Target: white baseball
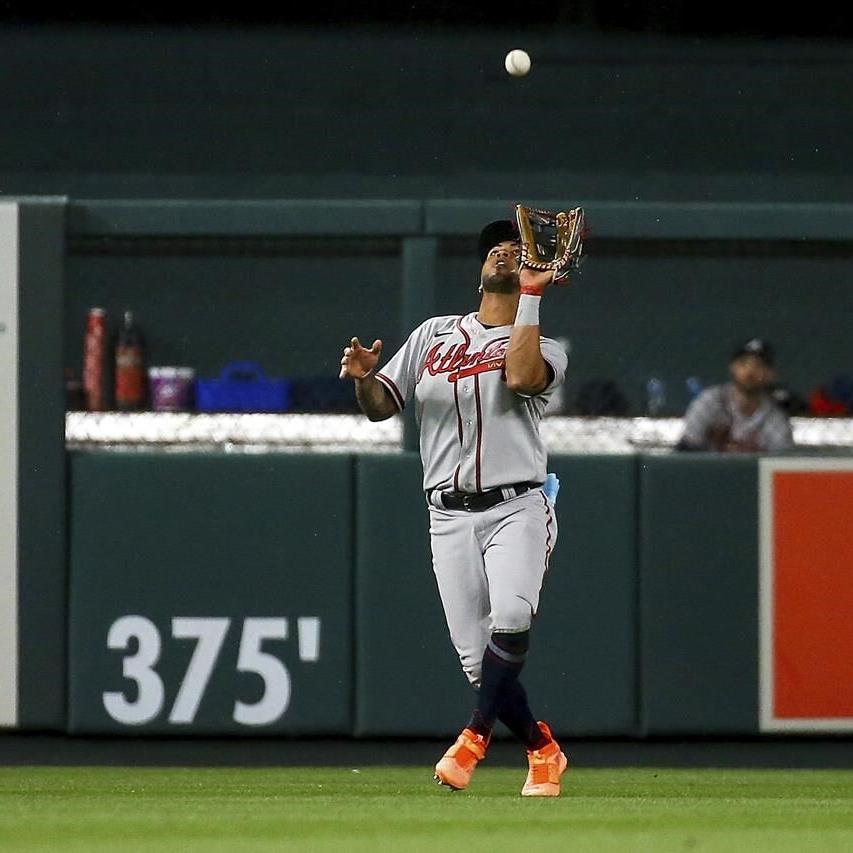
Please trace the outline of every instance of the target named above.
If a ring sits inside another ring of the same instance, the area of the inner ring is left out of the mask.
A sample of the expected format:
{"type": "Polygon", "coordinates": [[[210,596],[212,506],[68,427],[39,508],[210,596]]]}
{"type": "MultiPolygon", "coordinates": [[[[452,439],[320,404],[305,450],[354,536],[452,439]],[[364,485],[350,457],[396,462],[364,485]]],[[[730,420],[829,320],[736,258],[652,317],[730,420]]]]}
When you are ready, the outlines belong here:
{"type": "Polygon", "coordinates": [[[531,60],[529,54],[525,51],[521,49],[513,49],[506,55],[505,62],[505,67],[508,73],[513,76],[523,76],[527,74],[531,67],[531,60]]]}

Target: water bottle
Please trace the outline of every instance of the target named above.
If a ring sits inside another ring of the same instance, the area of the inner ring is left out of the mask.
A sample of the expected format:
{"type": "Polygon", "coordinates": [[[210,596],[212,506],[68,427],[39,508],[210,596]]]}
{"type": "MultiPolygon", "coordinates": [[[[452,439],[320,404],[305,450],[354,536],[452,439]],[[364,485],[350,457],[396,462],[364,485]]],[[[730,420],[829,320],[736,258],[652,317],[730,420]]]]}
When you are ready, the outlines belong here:
{"type": "Polygon", "coordinates": [[[144,404],[145,385],[144,356],[144,345],[141,330],[134,320],[133,313],[127,309],[123,316],[123,321],[119,330],[115,350],[115,400],[116,408],[121,411],[133,411],[142,409],[144,404]]]}
{"type": "Polygon", "coordinates": [[[648,380],[646,387],[646,407],[647,415],[651,417],[657,417],[662,414],[666,401],[666,394],[665,383],[657,378],[653,377],[648,380]]]}
{"type": "Polygon", "coordinates": [[[686,379],[685,381],[688,397],[688,404],[692,402],[703,390],[703,385],[701,381],[698,377],[692,376],[686,379]]]}

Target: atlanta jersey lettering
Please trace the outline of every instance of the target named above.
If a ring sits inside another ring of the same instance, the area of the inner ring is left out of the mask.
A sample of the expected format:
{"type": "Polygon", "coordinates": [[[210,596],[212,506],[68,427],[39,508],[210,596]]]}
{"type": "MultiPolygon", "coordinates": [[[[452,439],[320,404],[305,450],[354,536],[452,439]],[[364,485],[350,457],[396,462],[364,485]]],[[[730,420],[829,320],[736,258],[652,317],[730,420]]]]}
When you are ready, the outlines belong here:
{"type": "Polygon", "coordinates": [[[543,483],[546,476],[546,452],[539,434],[539,425],[549,397],[563,381],[568,361],[563,347],[552,339],[540,337],[540,349],[554,376],[547,388],[532,398],[512,392],[506,387],[504,365],[512,326],[486,327],[476,319],[476,312],[462,316],[434,317],[422,323],[376,376],[389,391],[400,411],[413,396],[420,428],[420,449],[424,470],[423,489],[449,489],[466,492],[477,492],[521,482],[543,483]]]}

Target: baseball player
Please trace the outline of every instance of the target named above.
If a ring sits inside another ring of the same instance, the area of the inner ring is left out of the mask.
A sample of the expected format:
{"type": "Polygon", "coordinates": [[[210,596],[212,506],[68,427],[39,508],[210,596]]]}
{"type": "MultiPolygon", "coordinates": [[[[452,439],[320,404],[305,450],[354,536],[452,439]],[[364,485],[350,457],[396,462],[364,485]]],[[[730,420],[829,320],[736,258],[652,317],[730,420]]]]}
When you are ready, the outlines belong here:
{"type": "Polygon", "coordinates": [[[359,406],[374,422],[393,416],[413,398],[419,423],[424,492],[429,511],[433,567],[450,634],[465,674],[476,691],[476,705],[464,730],[435,766],[435,779],[453,789],[466,789],[478,762],[485,757],[495,722],[500,719],[527,749],[529,769],[522,796],[558,796],[567,760],[547,725],[534,719],[519,677],[527,655],[531,625],[537,609],[541,585],[558,532],[553,505],[541,486],[546,482],[546,454],[538,429],[548,399],[564,379],[568,359],[562,345],[539,334],[539,304],[553,273],[519,269],[520,245],[515,223],[505,219],[487,224],[478,238],[481,269],[479,310],[463,316],[440,316],[423,321],[381,371],[377,370],[382,344],[378,339],[367,349],[355,337],[343,351],[341,376],[354,378],[359,406]]]}
{"type": "Polygon", "coordinates": [[[675,449],[729,452],[777,452],[790,449],[793,445],[792,431],[788,417],[775,403],[769,390],[774,377],[774,355],[772,346],[766,341],[759,338],[752,338],[737,346],[730,359],[729,370],[732,381],[706,389],[691,403],[685,414],[683,434],[675,449]]]}

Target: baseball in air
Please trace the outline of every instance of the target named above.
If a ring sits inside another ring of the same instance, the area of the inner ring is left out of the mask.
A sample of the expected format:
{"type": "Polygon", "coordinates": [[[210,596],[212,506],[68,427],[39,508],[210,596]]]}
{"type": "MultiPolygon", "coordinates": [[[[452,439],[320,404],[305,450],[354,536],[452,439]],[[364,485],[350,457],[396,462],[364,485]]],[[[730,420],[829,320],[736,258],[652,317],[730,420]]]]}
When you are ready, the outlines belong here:
{"type": "Polygon", "coordinates": [[[505,68],[510,75],[518,77],[526,75],[529,71],[531,67],[531,60],[529,54],[525,51],[521,49],[513,49],[506,55],[505,62],[505,68]]]}

